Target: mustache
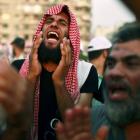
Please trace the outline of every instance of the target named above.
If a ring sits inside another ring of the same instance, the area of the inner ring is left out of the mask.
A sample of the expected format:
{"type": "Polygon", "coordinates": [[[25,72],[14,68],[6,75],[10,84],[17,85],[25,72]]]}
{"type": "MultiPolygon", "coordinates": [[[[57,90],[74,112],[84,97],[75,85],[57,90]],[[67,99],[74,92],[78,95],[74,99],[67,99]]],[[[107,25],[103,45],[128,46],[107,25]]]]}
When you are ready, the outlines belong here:
{"type": "Polygon", "coordinates": [[[110,87],[110,86],[121,87],[129,87],[130,86],[127,81],[126,83],[124,80],[116,80],[112,79],[108,81],[105,81],[106,85],[110,87]]]}
{"type": "Polygon", "coordinates": [[[109,76],[105,77],[105,84],[108,86],[119,86],[130,87],[130,86],[129,82],[124,79],[124,78],[116,76],[108,77],[109,76]]]}
{"type": "Polygon", "coordinates": [[[126,91],[126,93],[127,93],[131,96],[132,96],[131,93],[132,93],[131,84],[129,82],[122,78],[111,78],[109,79],[105,79],[105,85],[107,89],[112,91],[115,90],[119,90],[126,91]]]}

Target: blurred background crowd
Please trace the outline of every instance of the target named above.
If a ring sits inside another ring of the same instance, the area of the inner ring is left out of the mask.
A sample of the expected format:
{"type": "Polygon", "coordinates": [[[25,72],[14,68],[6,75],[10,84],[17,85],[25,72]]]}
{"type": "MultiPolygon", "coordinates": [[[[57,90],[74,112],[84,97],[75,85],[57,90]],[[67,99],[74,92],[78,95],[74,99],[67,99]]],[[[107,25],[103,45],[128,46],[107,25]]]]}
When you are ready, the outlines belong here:
{"type": "Polygon", "coordinates": [[[139,9],[140,1],[138,0],[84,0],[80,1],[74,0],[11,0],[1,0],[0,3],[0,53],[1,55],[3,50],[9,58],[10,61],[20,58],[26,57],[30,51],[32,44],[32,39],[34,32],[39,20],[41,17],[42,13],[46,7],[52,5],[56,3],[64,3],[69,5],[76,15],[78,19],[78,23],[80,27],[81,39],[81,59],[87,59],[87,47],[89,42],[93,37],[100,36],[104,36],[108,38],[112,35],[110,34],[115,31],[121,25],[126,22],[130,22],[135,21],[140,19],[140,7],[139,9]],[[13,47],[12,42],[17,38],[24,39],[24,47],[13,47]],[[15,50],[18,54],[15,59],[15,50]],[[22,57],[20,56],[20,52],[22,52],[22,57]]]}

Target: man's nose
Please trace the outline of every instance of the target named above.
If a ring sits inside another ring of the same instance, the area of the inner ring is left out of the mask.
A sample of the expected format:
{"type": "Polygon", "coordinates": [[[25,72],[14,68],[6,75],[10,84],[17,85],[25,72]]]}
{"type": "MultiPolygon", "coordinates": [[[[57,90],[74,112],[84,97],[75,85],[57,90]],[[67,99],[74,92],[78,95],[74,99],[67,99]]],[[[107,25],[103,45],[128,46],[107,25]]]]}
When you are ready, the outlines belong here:
{"type": "Polygon", "coordinates": [[[57,25],[57,21],[53,21],[52,26],[57,27],[58,23],[57,25]]]}

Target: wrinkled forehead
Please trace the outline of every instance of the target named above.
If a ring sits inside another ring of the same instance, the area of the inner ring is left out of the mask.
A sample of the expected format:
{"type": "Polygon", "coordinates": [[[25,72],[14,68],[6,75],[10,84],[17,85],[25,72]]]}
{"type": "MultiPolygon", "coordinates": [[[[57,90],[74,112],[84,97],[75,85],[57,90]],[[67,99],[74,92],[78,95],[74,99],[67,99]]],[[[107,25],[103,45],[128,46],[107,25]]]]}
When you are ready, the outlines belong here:
{"type": "Polygon", "coordinates": [[[140,40],[134,40],[125,42],[121,43],[118,43],[114,44],[110,53],[110,56],[123,57],[131,55],[135,55],[140,56],[140,40]]]}
{"type": "Polygon", "coordinates": [[[129,41],[125,42],[119,43],[114,44],[112,50],[123,50],[137,53],[140,53],[140,40],[138,39],[129,41]]]}
{"type": "Polygon", "coordinates": [[[62,11],[63,12],[61,12],[57,14],[50,15],[46,15],[46,19],[50,18],[53,17],[51,18],[55,17],[56,18],[65,20],[67,23],[70,23],[70,18],[69,14],[66,13],[62,11]]]}

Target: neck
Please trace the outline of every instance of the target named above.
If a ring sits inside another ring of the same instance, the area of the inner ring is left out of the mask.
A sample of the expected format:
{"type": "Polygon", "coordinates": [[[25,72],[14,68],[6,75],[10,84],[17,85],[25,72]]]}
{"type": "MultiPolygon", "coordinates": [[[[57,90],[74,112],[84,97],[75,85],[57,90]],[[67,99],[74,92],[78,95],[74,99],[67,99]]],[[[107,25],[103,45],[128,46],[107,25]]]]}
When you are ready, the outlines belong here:
{"type": "Polygon", "coordinates": [[[140,138],[140,120],[139,122],[135,122],[130,124],[127,126],[126,125],[125,132],[126,136],[126,140],[139,140],[140,138]]]}
{"type": "Polygon", "coordinates": [[[97,59],[96,61],[95,59],[89,62],[92,63],[96,68],[99,75],[103,75],[104,73],[104,60],[101,60],[97,59]]]}
{"type": "Polygon", "coordinates": [[[56,63],[49,61],[51,62],[43,63],[43,67],[46,68],[44,69],[50,72],[54,72],[56,70],[57,64],[54,64],[56,63]]]}
{"type": "Polygon", "coordinates": [[[19,57],[22,53],[16,53],[15,57],[19,57]]]}

